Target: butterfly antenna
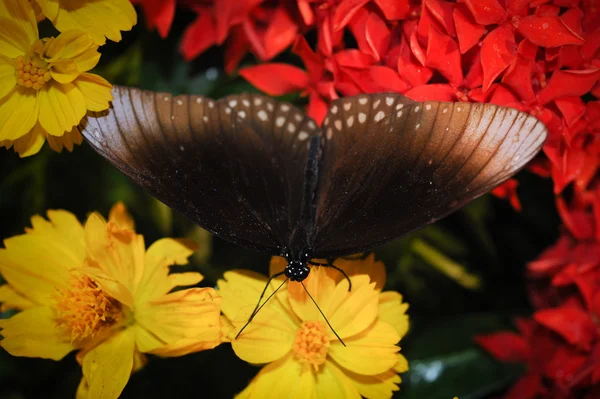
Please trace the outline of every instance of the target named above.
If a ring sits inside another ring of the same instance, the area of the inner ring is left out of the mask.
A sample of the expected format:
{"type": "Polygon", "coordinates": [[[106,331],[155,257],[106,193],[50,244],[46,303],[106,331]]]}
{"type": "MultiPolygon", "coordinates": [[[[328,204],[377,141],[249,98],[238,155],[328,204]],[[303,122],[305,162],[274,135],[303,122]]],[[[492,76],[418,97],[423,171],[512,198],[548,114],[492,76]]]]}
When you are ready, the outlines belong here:
{"type": "Polygon", "coordinates": [[[269,278],[260,296],[257,304],[246,324],[240,329],[235,338],[236,340],[247,326],[251,323],[253,319],[256,315],[262,308],[277,292],[288,280],[287,277],[268,298],[261,305],[261,301],[264,295],[272,280],[284,274],[286,272],[281,272],[275,274],[269,278]]]}
{"type": "Polygon", "coordinates": [[[344,270],[334,265],[334,261],[332,260],[328,260],[328,263],[322,263],[310,261],[308,262],[310,265],[319,266],[330,267],[340,272],[348,282],[349,283],[349,287],[348,291],[351,291],[352,287],[352,283],[349,277],[345,272],[344,270]]]}
{"type": "Polygon", "coordinates": [[[303,283],[304,282],[300,282],[302,286],[306,292],[309,297],[315,305],[331,330],[343,346],[346,347],[346,345],[341,338],[333,328],[327,318],[322,311],[303,283]]]}

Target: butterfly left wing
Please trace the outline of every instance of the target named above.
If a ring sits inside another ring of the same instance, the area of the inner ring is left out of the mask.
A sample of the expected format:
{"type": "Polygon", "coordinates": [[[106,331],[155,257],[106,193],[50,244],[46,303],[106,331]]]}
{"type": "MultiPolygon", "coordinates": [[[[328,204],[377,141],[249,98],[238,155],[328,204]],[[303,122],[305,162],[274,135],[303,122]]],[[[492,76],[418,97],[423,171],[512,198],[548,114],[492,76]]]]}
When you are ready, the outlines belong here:
{"type": "Polygon", "coordinates": [[[301,219],[303,197],[305,193],[305,167],[309,154],[309,143],[318,142],[319,128],[297,108],[261,95],[247,94],[232,96],[217,101],[201,96],[179,96],[116,86],[113,91],[114,100],[108,112],[90,114],[82,127],[83,135],[93,148],[138,184],[169,206],[178,210],[201,226],[239,245],[272,254],[279,254],[301,219]]]}
{"type": "Polygon", "coordinates": [[[390,93],[379,93],[346,98],[334,101],[324,122],[323,131],[326,138],[325,153],[317,190],[317,229],[312,248],[316,257],[341,256],[366,250],[408,233],[441,218],[490,190],[513,175],[538,153],[546,137],[546,130],[542,123],[530,115],[511,109],[490,104],[434,102],[414,102],[401,95],[390,93]]]}

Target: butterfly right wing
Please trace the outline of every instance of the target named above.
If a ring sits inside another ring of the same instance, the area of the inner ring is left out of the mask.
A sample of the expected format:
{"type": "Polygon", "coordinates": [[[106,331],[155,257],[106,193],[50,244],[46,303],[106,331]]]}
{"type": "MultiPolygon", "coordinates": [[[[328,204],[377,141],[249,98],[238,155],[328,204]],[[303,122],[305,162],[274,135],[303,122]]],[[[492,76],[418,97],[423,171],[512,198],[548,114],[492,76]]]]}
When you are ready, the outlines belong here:
{"type": "Polygon", "coordinates": [[[322,126],[326,139],[322,172],[319,177],[316,232],[313,246],[316,257],[341,256],[370,249],[438,220],[492,189],[524,167],[540,150],[547,132],[543,124],[533,116],[509,108],[488,104],[436,102],[415,102],[395,93],[378,93],[345,98],[334,101],[322,126]]]}
{"type": "Polygon", "coordinates": [[[310,139],[319,134],[319,128],[297,108],[260,95],[250,94],[229,97],[216,101],[200,96],[177,96],[123,87],[114,87],[112,105],[108,112],[90,114],[81,129],[84,136],[94,149],[134,181],[169,206],[175,208],[206,229],[236,244],[271,254],[279,254],[300,219],[304,184],[304,175],[310,139]]]}

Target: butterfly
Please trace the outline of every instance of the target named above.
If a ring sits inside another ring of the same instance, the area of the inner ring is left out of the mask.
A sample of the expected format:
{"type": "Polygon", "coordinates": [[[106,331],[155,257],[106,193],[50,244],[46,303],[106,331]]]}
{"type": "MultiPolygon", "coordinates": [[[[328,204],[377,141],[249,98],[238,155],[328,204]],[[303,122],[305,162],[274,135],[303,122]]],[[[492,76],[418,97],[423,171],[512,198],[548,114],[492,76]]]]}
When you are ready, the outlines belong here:
{"type": "Polygon", "coordinates": [[[314,258],[330,259],[366,251],[438,220],[499,185],[525,166],[540,151],[548,131],[539,119],[517,110],[490,104],[433,101],[417,102],[397,93],[362,94],[333,101],[321,126],[295,106],[258,94],[238,94],[215,100],[202,96],[169,94],[115,86],[111,108],[106,112],[89,114],[80,127],[85,138],[95,150],[138,184],[169,206],[178,210],[202,227],[235,244],[272,255],[284,256],[288,263],[283,273],[292,281],[303,281],[310,273],[310,260],[314,258]]]}

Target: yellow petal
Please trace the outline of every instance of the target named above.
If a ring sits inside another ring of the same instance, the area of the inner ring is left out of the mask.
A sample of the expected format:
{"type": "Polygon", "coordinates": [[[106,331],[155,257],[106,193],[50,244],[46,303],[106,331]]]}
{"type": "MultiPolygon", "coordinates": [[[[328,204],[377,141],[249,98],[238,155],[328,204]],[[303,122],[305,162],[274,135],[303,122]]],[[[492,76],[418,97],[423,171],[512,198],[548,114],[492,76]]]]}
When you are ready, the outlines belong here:
{"type": "MultiPolygon", "coordinates": [[[[372,253],[364,259],[359,258],[360,254],[353,256],[359,259],[347,259],[339,258],[333,263],[338,267],[345,271],[348,276],[365,274],[370,277],[370,281],[376,283],[376,289],[383,289],[386,279],[386,272],[384,263],[380,261],[375,261],[375,254],[372,253]]],[[[335,276],[337,282],[344,278],[343,275],[334,269],[330,269],[330,275],[335,276]]]]}
{"type": "Polygon", "coordinates": [[[50,71],[51,77],[56,81],[61,84],[71,83],[74,80],[79,76],[79,71],[76,64],[73,60],[60,60],[52,63],[50,71]]]}
{"type": "Polygon", "coordinates": [[[137,324],[148,332],[150,336],[139,328],[136,331],[136,339],[139,350],[143,352],[150,352],[162,356],[178,356],[197,351],[213,348],[221,343],[220,307],[221,299],[213,288],[194,288],[175,292],[165,295],[157,300],[136,305],[135,314],[137,324]]]}
{"type": "Polygon", "coordinates": [[[45,52],[46,58],[50,63],[57,60],[72,60],[82,55],[91,49],[96,49],[98,47],[87,33],[77,30],[69,30],[63,32],[50,43],[48,45],[45,52]]]}
{"type": "Polygon", "coordinates": [[[29,51],[31,45],[38,39],[37,32],[37,24],[32,25],[21,23],[10,16],[0,15],[0,53],[10,58],[15,58],[20,55],[22,55],[29,51]]]}
{"type": "Polygon", "coordinates": [[[58,289],[67,287],[69,280],[69,269],[74,263],[78,266],[82,263],[83,259],[76,260],[76,256],[69,247],[64,245],[63,239],[58,236],[37,236],[29,234],[9,238],[4,241],[5,249],[0,249],[0,271],[8,283],[17,291],[39,305],[45,305],[58,289]]]}
{"type": "MultiPolygon", "coordinates": [[[[318,267],[314,267],[311,271],[308,277],[304,282],[305,290],[300,283],[290,281],[288,291],[290,295],[290,305],[298,317],[302,320],[322,320],[322,316],[317,308],[306,292],[307,290],[322,310],[328,309],[327,304],[330,304],[331,296],[334,292],[336,286],[335,282],[328,274],[326,268],[318,267]]],[[[329,317],[329,313],[324,314],[329,317]]]]}
{"type": "Polygon", "coordinates": [[[0,302],[1,304],[0,311],[4,312],[4,311],[12,309],[16,309],[21,310],[31,308],[37,305],[25,296],[19,293],[7,284],[5,284],[0,286],[0,302]]]}
{"type": "Polygon", "coordinates": [[[36,1],[42,10],[43,14],[49,19],[51,20],[51,21],[55,19],[58,13],[60,5],[59,4],[59,0],[36,0],[36,1]]]}
{"type": "Polygon", "coordinates": [[[394,291],[387,291],[380,294],[379,299],[379,320],[390,324],[395,328],[401,338],[405,336],[409,328],[409,319],[406,313],[408,307],[407,303],[402,302],[402,295],[394,291]]]}
{"type": "Polygon", "coordinates": [[[79,131],[78,127],[74,127],[70,132],[65,132],[64,136],[46,136],[46,141],[47,139],[49,145],[53,150],[57,152],[61,152],[64,146],[70,153],[73,149],[75,144],[81,144],[83,141],[83,137],[79,131]]]}
{"type": "MultiPolygon", "coordinates": [[[[29,44],[38,39],[38,33],[36,17],[33,9],[28,2],[17,0],[4,0],[0,2],[0,17],[5,17],[17,23],[27,34],[29,44]]],[[[2,50],[1,53],[6,54],[2,50]]],[[[0,26],[2,26],[1,22],[0,26]]]]}
{"type": "Polygon", "coordinates": [[[72,128],[79,123],[86,113],[86,108],[85,99],[81,91],[74,84],[60,84],[51,80],[43,86],[39,91],[39,122],[49,135],[59,136],[63,135],[66,131],[71,131],[72,128]]]}
{"type": "Polygon", "coordinates": [[[112,101],[112,85],[100,76],[94,74],[84,73],[77,78],[74,83],[84,95],[86,102],[87,109],[94,112],[99,112],[108,109],[110,101],[112,101]]]}
{"type": "Polygon", "coordinates": [[[329,350],[328,355],[338,364],[342,367],[358,374],[367,375],[376,375],[387,371],[395,365],[398,359],[397,354],[399,347],[395,345],[399,340],[399,336],[393,327],[387,323],[381,322],[376,322],[375,324],[358,336],[344,340],[346,347],[342,346],[339,342],[333,340],[329,350]]]}
{"type": "Polygon", "coordinates": [[[117,300],[131,309],[134,309],[134,299],[130,290],[123,284],[121,282],[97,267],[79,267],[77,271],[90,277],[111,297],[117,300]]]}
{"type": "MultiPolygon", "coordinates": [[[[258,399],[267,398],[275,398],[308,399],[315,398],[316,382],[313,373],[308,369],[303,370],[300,364],[294,360],[292,356],[290,355],[264,366],[243,392],[236,396],[236,398],[258,399]]],[[[341,398],[344,396],[334,396],[326,395],[321,398],[341,398]]]]}
{"type": "Polygon", "coordinates": [[[69,262],[66,268],[72,268],[80,266],[85,255],[85,250],[84,231],[83,227],[74,214],[64,210],[47,210],[48,221],[38,215],[31,218],[32,228],[28,229],[26,233],[43,236],[56,236],[60,241],[61,246],[69,249],[69,253],[73,253],[72,257],[66,258],[69,262]]]}
{"type": "Polygon", "coordinates": [[[46,140],[46,133],[37,122],[36,124],[29,133],[25,135],[14,141],[14,151],[18,153],[20,157],[26,157],[37,154],[39,152],[46,140]]]}
{"type": "Polygon", "coordinates": [[[119,230],[117,226],[111,223],[107,224],[99,214],[95,213],[88,217],[85,226],[85,239],[89,257],[95,262],[94,266],[99,267],[104,273],[120,283],[136,297],[134,287],[141,277],[143,270],[145,247],[143,236],[134,234],[132,230],[119,230]]]}
{"type": "Polygon", "coordinates": [[[134,230],[135,228],[134,220],[128,212],[126,207],[123,202],[119,201],[110,208],[108,220],[116,224],[119,228],[123,229],[127,229],[134,230]]]}
{"type": "MultiPolygon", "coordinates": [[[[268,363],[281,358],[291,351],[298,326],[293,324],[288,319],[280,317],[280,313],[266,305],[255,317],[239,336],[238,338],[232,341],[232,347],[237,356],[250,363],[257,364],[268,363]]],[[[254,308],[247,307],[238,311],[238,317],[232,321],[234,325],[239,327],[245,324],[254,308]]]]}
{"type": "Polygon", "coordinates": [[[11,92],[10,92],[0,100],[0,140],[15,140],[25,135],[33,128],[37,121],[39,113],[39,107],[37,98],[37,94],[34,90],[19,86],[15,86],[11,92]]]}
{"type": "Polygon", "coordinates": [[[378,303],[379,291],[374,288],[375,284],[369,282],[369,277],[365,275],[351,276],[352,286],[352,291],[348,291],[348,282],[345,280],[340,281],[333,292],[330,296],[331,300],[324,304],[324,312],[329,317],[329,321],[339,335],[343,339],[361,333],[373,323],[377,317],[378,313],[378,303]]]}
{"type": "MultiPolygon", "coordinates": [[[[129,0],[97,0],[82,2],[77,8],[59,8],[55,17],[47,17],[52,20],[56,28],[63,32],[71,29],[75,29],[87,32],[97,44],[104,44],[105,40],[104,36],[113,41],[121,41],[121,31],[130,30],[137,21],[137,17],[134,9],[129,0]]],[[[44,2],[48,3],[57,0],[45,0],[44,2]]]]}
{"type": "Polygon", "coordinates": [[[333,362],[327,361],[322,370],[317,377],[316,392],[315,397],[322,398],[353,398],[360,399],[360,395],[353,383],[333,362]]]}
{"type": "MultiPolygon", "coordinates": [[[[393,392],[398,391],[398,386],[402,380],[398,373],[406,371],[398,371],[396,366],[380,374],[372,375],[368,376],[359,374],[344,369],[340,370],[352,381],[352,383],[357,389],[361,396],[372,399],[385,399],[393,397],[393,392]]],[[[402,355],[398,354],[398,360],[397,365],[401,363],[404,358],[402,355]]]]}
{"type": "Polygon", "coordinates": [[[37,307],[25,310],[15,315],[8,319],[0,320],[1,335],[5,338],[0,341],[0,345],[13,356],[35,357],[59,360],[76,348],[70,341],[70,336],[55,325],[53,309],[45,307],[37,307]]]}
{"type": "Polygon", "coordinates": [[[156,298],[167,293],[174,287],[173,282],[167,278],[169,271],[169,266],[174,264],[181,265],[187,264],[187,258],[192,254],[195,249],[195,244],[188,240],[178,240],[169,238],[165,238],[157,241],[150,246],[146,252],[142,277],[140,282],[136,287],[136,300],[142,301],[151,298],[156,298]]]}
{"type": "Polygon", "coordinates": [[[0,53],[0,99],[7,95],[16,85],[16,73],[15,69],[14,60],[0,53]]]}
{"type": "MultiPolygon", "coordinates": [[[[255,272],[247,270],[235,270],[224,273],[224,279],[217,282],[219,292],[222,297],[222,311],[230,320],[234,320],[240,310],[250,307],[255,307],[260,296],[264,289],[267,280],[265,276],[255,272]]],[[[299,326],[298,320],[291,309],[287,300],[287,293],[283,287],[275,297],[271,299],[264,309],[269,308],[279,314],[279,317],[285,318],[291,326],[299,326]]],[[[280,281],[272,281],[263,298],[264,302],[271,294],[281,283],[280,281]]]]}
{"type": "Polygon", "coordinates": [[[135,346],[134,332],[130,329],[126,329],[111,337],[94,348],[85,354],[82,365],[83,375],[88,386],[88,392],[89,398],[106,399],[114,399],[118,398],[128,381],[133,369],[135,346]]]}

